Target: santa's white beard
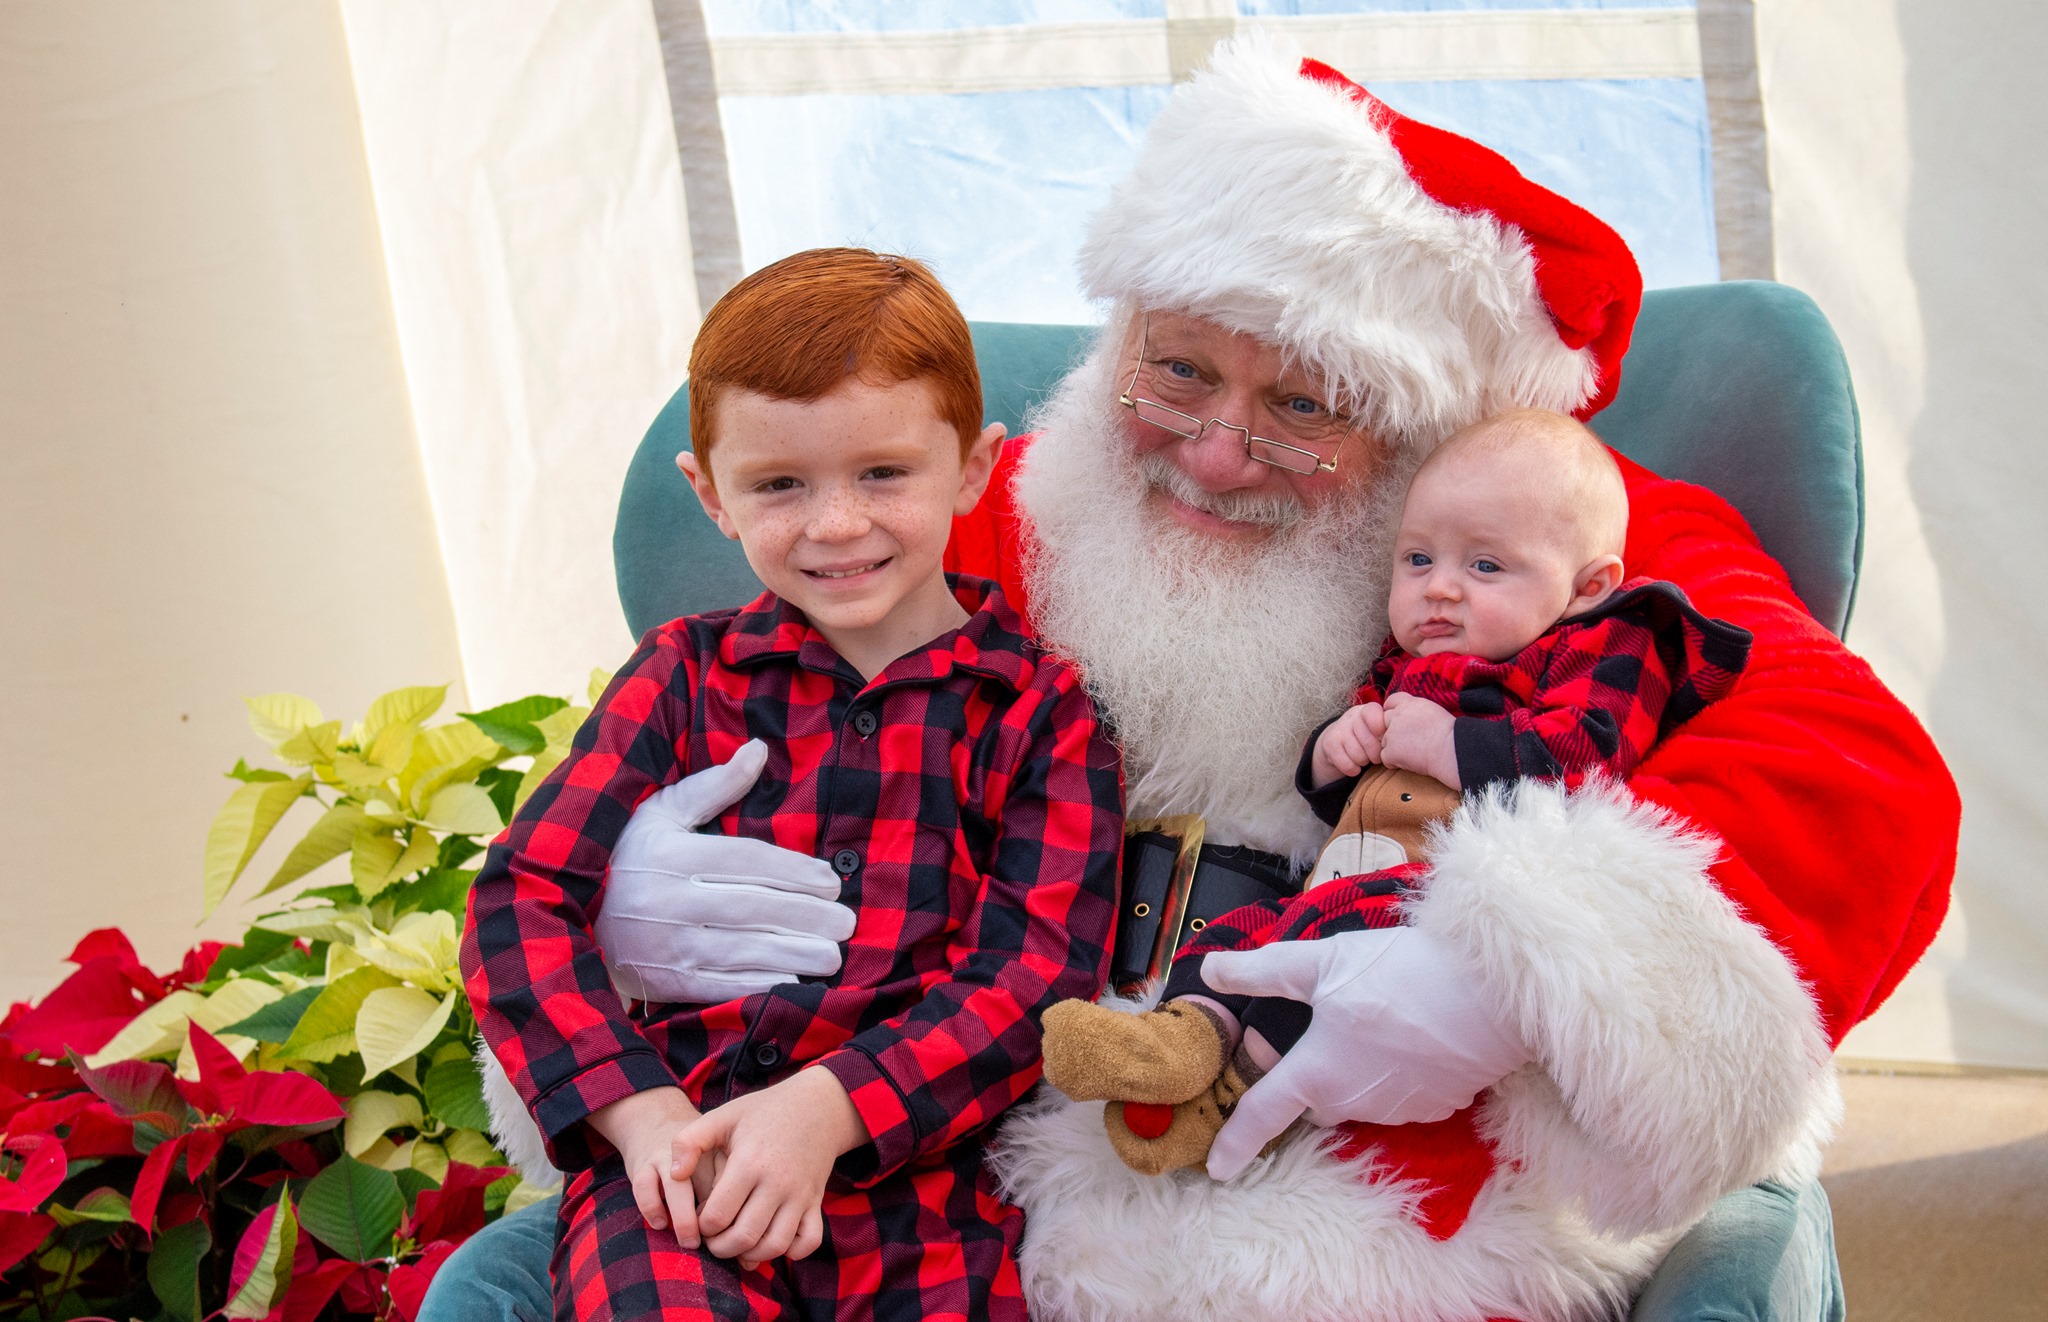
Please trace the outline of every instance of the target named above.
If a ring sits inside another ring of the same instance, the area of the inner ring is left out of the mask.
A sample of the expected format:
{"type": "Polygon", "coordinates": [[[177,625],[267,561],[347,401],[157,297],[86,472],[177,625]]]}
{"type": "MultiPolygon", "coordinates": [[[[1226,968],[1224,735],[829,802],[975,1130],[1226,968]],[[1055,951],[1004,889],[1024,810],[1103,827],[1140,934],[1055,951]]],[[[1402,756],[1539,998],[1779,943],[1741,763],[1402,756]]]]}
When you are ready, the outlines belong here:
{"type": "MultiPolygon", "coordinates": [[[[1260,542],[1215,538],[1187,529],[1147,499],[1148,479],[1123,433],[1108,349],[1099,347],[1033,418],[1038,435],[1022,461],[1015,493],[1033,528],[1027,574],[1036,625],[1046,644],[1076,664],[1124,750],[1128,813],[1135,818],[1192,813],[1205,817],[1208,840],[1281,852],[1303,866],[1321,849],[1328,832],[1293,789],[1294,771],[1307,734],[1343,707],[1385,635],[1393,531],[1406,469],[1303,510],[1260,542]]],[[[1114,326],[1097,343],[1114,344],[1114,326]]]]}

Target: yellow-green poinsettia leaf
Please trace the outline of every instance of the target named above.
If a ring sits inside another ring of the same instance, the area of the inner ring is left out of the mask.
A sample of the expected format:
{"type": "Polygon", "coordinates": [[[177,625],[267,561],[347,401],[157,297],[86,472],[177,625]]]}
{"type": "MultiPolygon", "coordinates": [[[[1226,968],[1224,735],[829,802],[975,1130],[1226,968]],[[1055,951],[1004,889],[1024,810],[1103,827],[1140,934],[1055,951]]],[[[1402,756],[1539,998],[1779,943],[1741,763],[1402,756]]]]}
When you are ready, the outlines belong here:
{"type": "Polygon", "coordinates": [[[343,1134],[343,1146],[350,1156],[359,1158],[380,1138],[396,1128],[422,1129],[425,1117],[419,1099],[412,1095],[370,1089],[357,1094],[344,1103],[347,1114],[343,1134]]]}
{"type": "Polygon", "coordinates": [[[437,992],[459,987],[459,965],[460,933],[455,916],[443,910],[421,910],[401,916],[389,932],[371,932],[355,946],[365,961],[413,984],[437,992]]]}
{"type": "Polygon", "coordinates": [[[509,1214],[542,1201],[555,1194],[557,1185],[537,1185],[523,1180],[513,1187],[507,1196],[504,1212],[509,1214]]]}
{"type": "Polygon", "coordinates": [[[320,724],[323,718],[320,708],[309,699],[300,695],[282,692],[244,699],[250,725],[255,734],[273,747],[281,744],[308,727],[320,724]]]}
{"type": "MultiPolygon", "coordinates": [[[[280,988],[254,978],[232,978],[190,1010],[189,1020],[209,1032],[239,1060],[246,1061],[259,1045],[255,1039],[221,1031],[227,1027],[249,1017],[265,1006],[281,999],[284,994],[280,988]]],[[[179,1050],[175,1070],[178,1077],[196,1081],[200,1075],[188,1032],[179,1050]]]]}
{"type": "Polygon", "coordinates": [[[504,827],[495,806],[486,791],[474,783],[446,784],[432,796],[423,815],[425,822],[435,829],[446,833],[479,836],[494,836],[504,827]]]}
{"type": "Polygon", "coordinates": [[[331,806],[288,854],[276,873],[267,881],[258,894],[270,893],[311,872],[352,849],[356,835],[368,821],[361,807],[344,802],[331,806]]]}
{"type": "Polygon", "coordinates": [[[391,779],[394,773],[390,769],[345,750],[339,750],[326,760],[330,781],[354,793],[358,793],[383,785],[391,779]]]}
{"type": "Polygon", "coordinates": [[[367,900],[373,898],[391,882],[393,868],[403,853],[403,842],[395,835],[365,829],[355,837],[351,857],[351,878],[359,893],[367,900]]]}
{"type": "Polygon", "coordinates": [[[341,721],[331,721],[306,727],[277,745],[276,752],[279,757],[294,764],[312,766],[332,763],[336,757],[341,728],[341,721]]]}
{"type": "Polygon", "coordinates": [[[504,1164],[503,1156],[484,1133],[470,1129],[454,1129],[442,1141],[447,1155],[451,1160],[479,1168],[504,1164]]]}
{"type": "Polygon", "coordinates": [[[418,686],[396,689],[382,695],[373,702],[365,713],[363,725],[367,739],[374,741],[385,728],[395,723],[407,723],[418,727],[434,714],[444,702],[448,685],[418,686]]]}
{"type": "Polygon", "coordinates": [[[584,721],[591,714],[588,707],[569,706],[561,709],[535,722],[535,727],[542,733],[548,748],[566,750],[584,721]]]}
{"type": "Polygon", "coordinates": [[[401,880],[433,866],[439,855],[439,839],[426,827],[414,827],[412,833],[411,840],[405,851],[393,866],[391,876],[393,880],[401,880]]]}
{"type": "Polygon", "coordinates": [[[397,988],[399,981],[380,969],[365,967],[354,971],[329,984],[308,1006],[290,1037],[278,1050],[282,1057],[324,1063],[356,1048],[354,1029],[361,1007],[368,996],[377,990],[397,988]]]}
{"type": "Polygon", "coordinates": [[[141,1012],[96,1052],[86,1058],[88,1066],[95,1068],[119,1061],[169,1055],[175,1052],[183,1042],[189,1015],[203,1002],[200,994],[187,990],[175,992],[141,1012]]]}
{"type": "Polygon", "coordinates": [[[212,913],[282,816],[312,783],[309,775],[286,781],[265,781],[239,785],[219,811],[209,829],[205,848],[203,878],[203,915],[212,913]]]}
{"type": "Polygon", "coordinates": [[[419,727],[410,722],[401,721],[388,724],[378,731],[367,747],[366,757],[373,764],[383,769],[386,779],[396,776],[409,764],[420,733],[419,727]]]}
{"type": "Polygon", "coordinates": [[[365,1082],[411,1058],[429,1046],[447,1022],[459,993],[451,991],[438,998],[413,987],[398,986],[375,989],[364,1000],[355,1021],[355,1040],[363,1061],[363,1077],[365,1082]]]}
{"type": "Polygon", "coordinates": [[[504,748],[467,721],[457,721],[422,731],[415,744],[411,759],[399,779],[400,790],[415,812],[419,811],[441,787],[453,781],[468,780],[508,755],[504,748]]]}
{"type": "Polygon", "coordinates": [[[514,797],[514,808],[515,814],[530,795],[566,757],[567,749],[550,745],[534,756],[532,763],[522,777],[514,797]]]}
{"type": "Polygon", "coordinates": [[[607,671],[600,667],[592,668],[587,687],[587,699],[594,708],[613,678],[613,672],[607,671]]]}
{"type": "Polygon", "coordinates": [[[330,905],[284,911],[259,918],[253,925],[264,930],[284,933],[296,937],[340,943],[354,943],[370,930],[367,911],[359,906],[351,906],[345,909],[330,905]]]}
{"type": "Polygon", "coordinates": [[[449,1154],[440,1143],[423,1138],[416,1141],[410,1155],[410,1164],[413,1169],[427,1175],[438,1183],[445,1181],[450,1163],[449,1154]]]}
{"type": "MultiPolygon", "coordinates": [[[[246,1275],[219,1314],[233,1322],[244,1319],[262,1319],[277,1311],[289,1287],[299,1228],[290,1193],[286,1189],[270,1212],[270,1221],[262,1243],[256,1246],[253,1261],[247,1261],[246,1275]]],[[[250,1246],[246,1240],[235,1253],[235,1272],[243,1271],[244,1255],[250,1246]]]]}

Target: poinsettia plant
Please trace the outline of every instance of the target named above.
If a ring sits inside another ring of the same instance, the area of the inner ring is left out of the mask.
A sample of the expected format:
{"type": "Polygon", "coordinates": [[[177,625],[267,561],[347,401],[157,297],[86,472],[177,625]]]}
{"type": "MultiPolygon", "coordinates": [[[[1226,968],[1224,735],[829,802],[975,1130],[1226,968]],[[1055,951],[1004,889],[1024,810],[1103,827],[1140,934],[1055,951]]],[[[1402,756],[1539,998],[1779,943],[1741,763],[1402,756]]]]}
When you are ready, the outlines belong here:
{"type": "Polygon", "coordinates": [[[431,725],[446,690],[408,687],[383,695],[354,726],[328,720],[310,700],[285,693],[247,700],[251,724],[284,768],[234,766],[235,787],[208,832],[202,887],[206,912],[219,905],[281,823],[305,800],[320,811],[256,894],[272,894],[346,860],[347,881],[289,891],[235,944],[201,943],[170,973],[151,972],[118,930],[90,932],[69,956],[78,969],[38,1004],[16,1004],[0,1022],[0,1318],[266,1318],[302,1322],[335,1315],[411,1319],[442,1260],[492,1216],[543,1195],[510,1172],[493,1145],[470,1044],[475,1030],[456,968],[460,920],[478,853],[566,750],[587,709],[541,695],[431,725]]]}

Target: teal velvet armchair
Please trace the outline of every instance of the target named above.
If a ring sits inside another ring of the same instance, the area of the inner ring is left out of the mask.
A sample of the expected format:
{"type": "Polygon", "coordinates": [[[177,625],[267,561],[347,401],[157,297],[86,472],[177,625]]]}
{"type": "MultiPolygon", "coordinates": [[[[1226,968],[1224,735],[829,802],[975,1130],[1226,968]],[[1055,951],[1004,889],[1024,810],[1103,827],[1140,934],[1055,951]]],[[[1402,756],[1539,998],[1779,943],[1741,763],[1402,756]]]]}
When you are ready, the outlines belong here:
{"type": "MultiPolygon", "coordinates": [[[[1862,549],[1864,502],[1858,414],[1843,352],[1824,316],[1807,295],[1771,282],[1732,282],[1648,292],[1644,299],[1617,399],[1591,423],[1613,447],[1660,474],[1700,484],[1722,495],[1749,521],[1765,548],[1786,567],[1796,591],[1818,620],[1839,635],[1850,617],[1862,549]]],[[[673,459],[688,443],[687,392],[680,388],[648,430],[627,473],[614,533],[615,570],[623,609],[635,634],[680,615],[744,603],[761,590],[735,543],[725,540],[703,515],[673,459]]],[[[1029,411],[1084,352],[1094,328],[979,322],[972,327],[983,379],[986,416],[1019,435],[1029,411]]]]}

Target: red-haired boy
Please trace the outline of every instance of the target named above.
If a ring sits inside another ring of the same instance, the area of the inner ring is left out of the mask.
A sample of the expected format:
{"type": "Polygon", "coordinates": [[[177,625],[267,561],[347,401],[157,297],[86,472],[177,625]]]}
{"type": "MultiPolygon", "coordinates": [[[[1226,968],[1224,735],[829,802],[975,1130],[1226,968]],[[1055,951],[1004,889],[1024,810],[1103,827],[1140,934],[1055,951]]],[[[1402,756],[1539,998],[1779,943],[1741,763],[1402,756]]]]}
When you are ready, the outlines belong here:
{"type": "Polygon", "coordinates": [[[559,765],[491,849],[473,890],[461,961],[479,1023],[569,1178],[552,1269],[558,1318],[820,1317],[1024,1318],[1014,1259],[1022,1217],[998,1198],[980,1160],[987,1127],[1040,1076],[1040,1012],[1056,1000],[1098,992],[1106,970],[1121,829],[1119,766],[1074,672],[1036,647],[993,583],[941,572],[952,517],[973,509],[989,479],[1002,428],[982,429],[979,379],[965,320],[934,278],[916,262],[852,249],[800,253],[742,280],[706,316],[690,361],[692,450],[677,459],[709,513],[770,590],[747,607],[681,619],[651,631],[618,674],[559,765]],[[733,760],[766,767],[718,828],[830,860],[854,919],[840,972],[717,1005],[643,1004],[630,1013],[608,978],[591,931],[612,851],[636,805],[666,783],[733,760]]]}

